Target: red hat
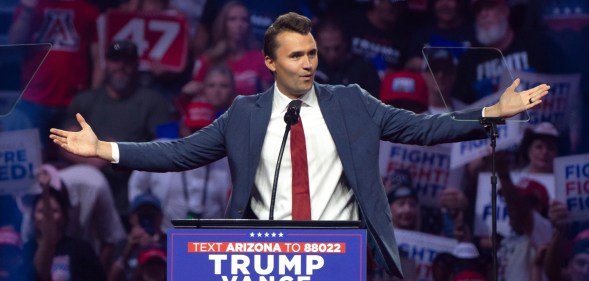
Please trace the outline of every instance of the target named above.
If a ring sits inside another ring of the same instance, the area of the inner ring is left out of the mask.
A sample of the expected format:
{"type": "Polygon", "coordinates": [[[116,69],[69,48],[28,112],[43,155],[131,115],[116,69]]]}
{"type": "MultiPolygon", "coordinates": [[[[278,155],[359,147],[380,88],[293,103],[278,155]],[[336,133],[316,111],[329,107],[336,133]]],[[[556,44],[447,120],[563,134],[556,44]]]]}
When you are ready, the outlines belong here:
{"type": "Polygon", "coordinates": [[[165,262],[167,261],[166,252],[160,247],[153,246],[151,247],[147,247],[141,250],[138,255],[138,261],[139,265],[143,265],[150,260],[156,258],[154,259],[159,259],[165,262]]]}
{"type": "Polygon", "coordinates": [[[184,125],[190,128],[194,129],[198,129],[203,128],[207,126],[213,122],[215,113],[213,106],[208,103],[202,102],[192,102],[187,105],[186,114],[183,119],[184,125]]]}
{"type": "Polygon", "coordinates": [[[536,198],[541,205],[543,209],[548,208],[549,204],[549,195],[545,186],[541,183],[535,180],[527,178],[519,182],[517,186],[521,187],[517,189],[519,195],[523,196],[536,198]]]}
{"type": "Polygon", "coordinates": [[[21,248],[22,244],[19,233],[12,229],[7,228],[4,228],[0,229],[0,246],[13,246],[19,248],[21,248]]]}
{"type": "Polygon", "coordinates": [[[486,278],[480,273],[476,271],[470,270],[464,270],[460,272],[459,272],[452,277],[450,281],[486,281],[486,278]]]}
{"type": "Polygon", "coordinates": [[[408,101],[413,105],[412,108],[404,108],[407,109],[418,112],[419,111],[424,112],[429,106],[427,85],[421,74],[407,71],[388,73],[383,79],[380,89],[380,99],[385,103],[403,108],[404,107],[399,105],[403,104],[406,105],[408,101]]]}

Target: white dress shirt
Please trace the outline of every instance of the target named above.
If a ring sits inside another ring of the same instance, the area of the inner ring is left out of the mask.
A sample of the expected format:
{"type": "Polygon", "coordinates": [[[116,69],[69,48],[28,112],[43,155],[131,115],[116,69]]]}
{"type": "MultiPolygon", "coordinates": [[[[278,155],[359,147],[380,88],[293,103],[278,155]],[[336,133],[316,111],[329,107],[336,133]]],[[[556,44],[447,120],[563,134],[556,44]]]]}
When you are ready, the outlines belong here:
{"type": "MultiPolygon", "coordinates": [[[[309,184],[311,203],[311,219],[316,220],[358,220],[358,209],[353,192],[347,183],[343,171],[343,167],[333,140],[320,110],[314,88],[299,99],[303,102],[300,113],[305,135],[309,175],[309,184]]],[[[286,125],[284,118],[287,106],[292,100],[281,93],[275,85],[271,116],[261,153],[261,158],[257,168],[255,179],[255,186],[251,201],[251,210],[261,219],[268,219],[274,174],[280,148],[286,125]]],[[[292,170],[290,148],[290,134],[283,155],[278,181],[274,213],[274,219],[281,220],[290,220],[292,212],[292,170]]]]}

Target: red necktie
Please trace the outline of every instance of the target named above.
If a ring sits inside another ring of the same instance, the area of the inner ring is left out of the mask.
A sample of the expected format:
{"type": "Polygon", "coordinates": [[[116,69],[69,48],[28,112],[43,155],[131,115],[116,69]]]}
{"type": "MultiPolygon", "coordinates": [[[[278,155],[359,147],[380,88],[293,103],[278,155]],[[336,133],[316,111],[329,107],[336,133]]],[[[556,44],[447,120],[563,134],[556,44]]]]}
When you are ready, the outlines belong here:
{"type": "Polygon", "coordinates": [[[304,132],[302,122],[302,121],[299,117],[299,121],[291,127],[290,143],[292,167],[292,220],[311,220],[311,213],[309,187],[309,181],[306,148],[304,132]]]}

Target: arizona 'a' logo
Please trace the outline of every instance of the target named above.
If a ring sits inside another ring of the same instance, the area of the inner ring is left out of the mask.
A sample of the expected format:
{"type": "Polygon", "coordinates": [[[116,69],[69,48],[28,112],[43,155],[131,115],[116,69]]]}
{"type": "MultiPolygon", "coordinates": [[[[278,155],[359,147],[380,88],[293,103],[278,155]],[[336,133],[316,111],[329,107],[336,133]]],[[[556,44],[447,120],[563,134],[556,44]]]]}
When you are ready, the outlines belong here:
{"type": "Polygon", "coordinates": [[[53,43],[52,50],[71,51],[77,51],[79,48],[79,42],[80,40],[73,23],[74,15],[73,10],[53,9],[47,9],[44,14],[44,20],[41,29],[34,35],[35,42],[44,43],[53,43]]]}

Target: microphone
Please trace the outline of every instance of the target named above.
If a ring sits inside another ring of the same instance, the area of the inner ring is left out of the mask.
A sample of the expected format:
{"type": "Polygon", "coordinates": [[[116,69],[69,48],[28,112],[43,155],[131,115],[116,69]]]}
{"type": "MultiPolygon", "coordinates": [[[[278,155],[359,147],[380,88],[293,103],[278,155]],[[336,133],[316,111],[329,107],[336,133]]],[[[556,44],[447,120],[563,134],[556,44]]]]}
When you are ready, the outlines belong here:
{"type": "Polygon", "coordinates": [[[297,123],[299,119],[300,111],[302,103],[302,101],[298,100],[294,100],[289,103],[287,110],[286,114],[285,112],[284,120],[287,125],[293,125],[297,123]]]}
{"type": "Polygon", "coordinates": [[[298,100],[292,100],[287,107],[287,111],[284,116],[284,120],[286,124],[285,132],[284,133],[275,170],[273,185],[272,190],[271,201],[269,213],[269,220],[274,220],[274,210],[275,202],[277,187],[277,182],[279,175],[280,167],[285,146],[286,141],[292,125],[296,124],[299,120],[300,112],[302,101],[298,100]]]}

